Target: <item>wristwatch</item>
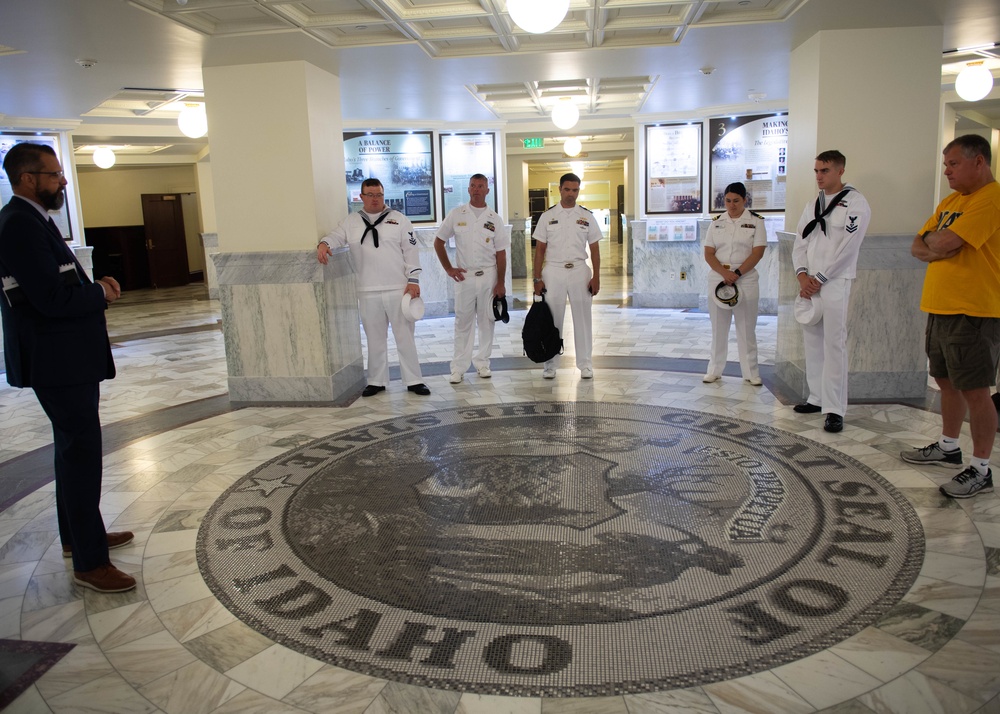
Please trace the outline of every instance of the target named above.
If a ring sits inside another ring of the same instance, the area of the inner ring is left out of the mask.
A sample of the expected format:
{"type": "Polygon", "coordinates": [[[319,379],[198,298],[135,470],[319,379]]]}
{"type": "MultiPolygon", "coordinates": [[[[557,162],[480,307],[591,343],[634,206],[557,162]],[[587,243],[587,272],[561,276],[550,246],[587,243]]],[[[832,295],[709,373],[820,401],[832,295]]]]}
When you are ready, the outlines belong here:
{"type": "Polygon", "coordinates": [[[540,278],[533,278],[533,282],[535,283],[539,283],[544,281],[540,278]]]}
{"type": "Polygon", "coordinates": [[[740,268],[737,268],[732,271],[739,277],[742,277],[742,272],[738,269],[740,268]]]}

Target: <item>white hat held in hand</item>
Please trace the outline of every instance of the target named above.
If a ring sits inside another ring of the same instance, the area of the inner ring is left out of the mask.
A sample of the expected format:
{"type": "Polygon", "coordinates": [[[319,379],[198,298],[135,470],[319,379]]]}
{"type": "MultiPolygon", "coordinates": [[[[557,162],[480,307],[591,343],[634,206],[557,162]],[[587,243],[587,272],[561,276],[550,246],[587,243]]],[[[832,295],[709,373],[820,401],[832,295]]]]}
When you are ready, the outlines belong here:
{"type": "Polygon", "coordinates": [[[405,318],[412,321],[416,321],[422,318],[425,312],[425,307],[424,303],[420,297],[411,298],[410,293],[404,293],[401,304],[402,312],[405,318]]]}
{"type": "Polygon", "coordinates": [[[813,326],[819,323],[822,319],[823,313],[821,297],[817,294],[811,298],[797,297],[794,304],[794,313],[796,321],[804,325],[813,326]]]}
{"type": "Polygon", "coordinates": [[[740,295],[739,290],[735,284],[729,285],[722,281],[716,287],[711,296],[717,307],[724,309],[730,310],[738,303],[740,295]]]}

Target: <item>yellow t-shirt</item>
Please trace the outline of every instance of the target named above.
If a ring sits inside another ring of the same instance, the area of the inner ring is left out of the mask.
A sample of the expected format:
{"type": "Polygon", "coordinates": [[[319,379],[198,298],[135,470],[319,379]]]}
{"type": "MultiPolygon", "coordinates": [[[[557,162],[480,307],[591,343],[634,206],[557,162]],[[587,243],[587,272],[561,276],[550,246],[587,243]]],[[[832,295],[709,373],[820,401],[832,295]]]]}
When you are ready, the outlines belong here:
{"type": "Polygon", "coordinates": [[[938,231],[947,228],[962,238],[965,244],[960,252],[954,257],[928,263],[921,301],[921,309],[926,312],[945,315],[960,314],[978,317],[1000,317],[1000,184],[994,181],[971,194],[952,193],[941,202],[934,214],[921,229],[921,233],[938,231]]]}

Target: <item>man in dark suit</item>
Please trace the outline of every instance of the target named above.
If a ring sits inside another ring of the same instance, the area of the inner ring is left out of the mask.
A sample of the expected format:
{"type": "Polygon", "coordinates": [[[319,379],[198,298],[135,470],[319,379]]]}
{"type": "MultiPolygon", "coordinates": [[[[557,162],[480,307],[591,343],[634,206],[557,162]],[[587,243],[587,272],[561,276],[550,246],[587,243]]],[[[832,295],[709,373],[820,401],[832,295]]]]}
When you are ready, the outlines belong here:
{"type": "Polygon", "coordinates": [[[98,409],[100,381],[114,377],[115,373],[104,313],[108,305],[121,296],[117,280],[108,276],[92,283],[46,211],[62,208],[66,182],[59,162],[51,146],[21,142],[10,149],[2,165],[16,194],[0,212],[0,313],[2,317],[7,382],[14,387],[32,388],[53,426],[58,527],[64,556],[72,557],[75,584],[101,592],[122,592],[135,588],[136,579],[111,565],[108,547],[121,547],[133,541],[132,532],[106,533],[100,510],[102,467],[101,428],[98,409]]]}

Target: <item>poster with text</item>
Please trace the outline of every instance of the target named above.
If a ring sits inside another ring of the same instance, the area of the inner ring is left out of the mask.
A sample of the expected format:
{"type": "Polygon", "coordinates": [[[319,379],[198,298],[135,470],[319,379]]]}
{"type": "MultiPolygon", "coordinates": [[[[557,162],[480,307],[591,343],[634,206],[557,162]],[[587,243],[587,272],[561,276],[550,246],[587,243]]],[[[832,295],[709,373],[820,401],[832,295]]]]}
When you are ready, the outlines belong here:
{"type": "Polygon", "coordinates": [[[440,135],[443,208],[445,216],[454,208],[469,201],[468,188],[471,175],[482,174],[487,177],[490,192],[486,198],[487,205],[496,211],[498,198],[495,185],[496,165],[495,134],[489,133],[440,135]]]}
{"type": "Polygon", "coordinates": [[[701,124],[673,124],[671,125],[646,126],[645,146],[646,150],[646,214],[702,213],[701,180],[701,124]]]}
{"type": "Polygon", "coordinates": [[[369,178],[377,178],[383,184],[386,205],[402,213],[415,223],[435,221],[434,176],[431,132],[348,133],[344,132],[344,149],[349,210],[354,211],[360,210],[362,206],[360,195],[362,182],[369,178]]]}
{"type": "MultiPolygon", "coordinates": [[[[46,145],[52,148],[58,157],[60,153],[58,136],[32,135],[0,134],[0,166],[6,157],[8,151],[17,144],[24,142],[28,142],[46,145]]],[[[72,238],[72,234],[68,211],[65,206],[57,211],[49,211],[50,215],[56,224],[64,238],[69,242],[72,238]]],[[[12,187],[5,172],[0,171],[0,206],[5,205],[14,196],[12,187]]],[[[71,178],[67,173],[67,181],[71,178]]]]}
{"type": "Polygon", "coordinates": [[[788,116],[784,113],[709,119],[711,213],[725,210],[724,197],[725,189],[730,183],[742,182],[747,190],[747,206],[755,211],[784,211],[785,205],[786,158],[788,139],[788,116]]]}

